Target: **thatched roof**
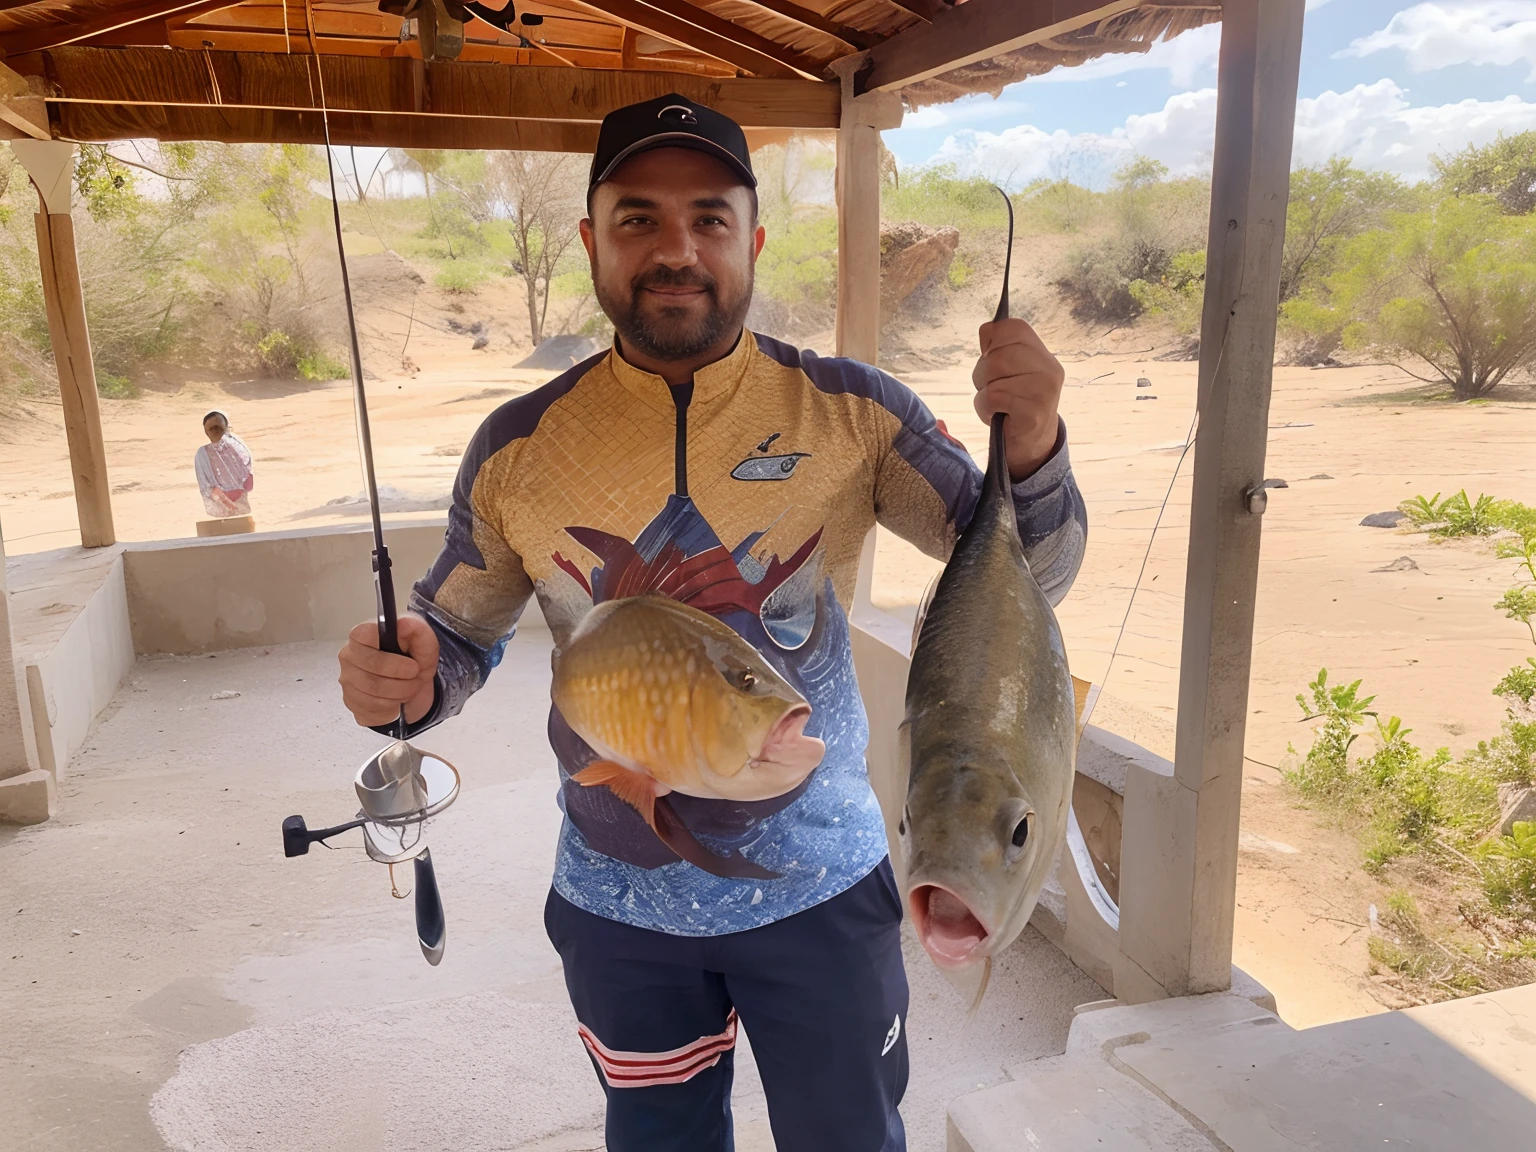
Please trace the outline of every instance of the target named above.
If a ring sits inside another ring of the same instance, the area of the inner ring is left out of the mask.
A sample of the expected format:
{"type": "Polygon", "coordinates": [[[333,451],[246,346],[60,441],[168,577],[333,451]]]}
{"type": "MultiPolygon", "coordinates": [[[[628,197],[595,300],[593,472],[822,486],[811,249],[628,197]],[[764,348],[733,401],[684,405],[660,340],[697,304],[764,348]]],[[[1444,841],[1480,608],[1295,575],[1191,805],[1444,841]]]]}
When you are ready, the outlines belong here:
{"type": "Polygon", "coordinates": [[[987,60],[962,67],[903,89],[903,97],[911,108],[950,102],[970,93],[985,92],[997,97],[1007,85],[1059,68],[1079,65],[1105,55],[1146,53],[1158,40],[1169,40],[1195,28],[1220,21],[1219,0],[1212,0],[1210,7],[1164,6],[1152,3],[987,60]]]}
{"type": "MultiPolygon", "coordinates": [[[[1219,0],[959,0],[516,0],[517,21],[501,28],[466,12],[462,0],[5,0],[0,0],[0,65],[19,75],[46,102],[49,134],[95,140],[142,134],[163,138],[314,139],[317,87],[324,87],[344,142],[585,148],[605,108],[672,89],[725,109],[753,128],[780,129],[836,127],[840,97],[832,65],[853,56],[862,64],[861,81],[901,90],[910,107],[939,103],[1110,53],[1145,51],[1154,42],[1220,18],[1219,0]],[[422,11],[434,3],[465,22],[439,39],[422,11]],[[319,56],[318,77],[307,62],[319,56]]],[[[19,121],[16,114],[0,117],[0,138],[19,121]]]]}

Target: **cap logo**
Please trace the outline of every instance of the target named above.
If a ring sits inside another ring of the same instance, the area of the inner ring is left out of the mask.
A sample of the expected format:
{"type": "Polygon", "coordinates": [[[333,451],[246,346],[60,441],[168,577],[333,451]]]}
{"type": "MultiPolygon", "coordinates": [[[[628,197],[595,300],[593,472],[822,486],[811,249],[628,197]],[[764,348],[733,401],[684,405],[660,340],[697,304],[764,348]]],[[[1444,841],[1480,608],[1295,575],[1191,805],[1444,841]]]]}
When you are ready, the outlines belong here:
{"type": "Polygon", "coordinates": [[[698,120],[693,110],[689,106],[675,104],[664,107],[658,114],[658,120],[670,113],[677,113],[682,123],[689,124],[697,124],[698,120]]]}

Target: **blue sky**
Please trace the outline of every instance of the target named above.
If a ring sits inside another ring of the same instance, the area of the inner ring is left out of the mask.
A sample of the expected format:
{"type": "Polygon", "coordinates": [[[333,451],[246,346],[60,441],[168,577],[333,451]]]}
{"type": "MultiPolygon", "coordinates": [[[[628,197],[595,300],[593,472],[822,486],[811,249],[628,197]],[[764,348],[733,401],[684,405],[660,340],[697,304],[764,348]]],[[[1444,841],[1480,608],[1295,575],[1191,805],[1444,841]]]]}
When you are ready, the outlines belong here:
{"type": "MultiPolygon", "coordinates": [[[[1415,4],[1397,0],[1308,0],[1299,91],[1295,163],[1316,163],[1335,153],[1415,179],[1429,175],[1429,156],[1536,126],[1536,0],[1436,0],[1415,4]]],[[[1078,68],[1067,68],[1011,86],[997,99],[984,95],[907,114],[903,127],[883,135],[903,166],[944,160],[1016,187],[1040,175],[1102,186],[1125,160],[1139,152],[1160,159],[1177,173],[1208,171],[1213,126],[1219,26],[1210,26],[1155,46],[1145,54],[1105,57],[1078,68]]]]}

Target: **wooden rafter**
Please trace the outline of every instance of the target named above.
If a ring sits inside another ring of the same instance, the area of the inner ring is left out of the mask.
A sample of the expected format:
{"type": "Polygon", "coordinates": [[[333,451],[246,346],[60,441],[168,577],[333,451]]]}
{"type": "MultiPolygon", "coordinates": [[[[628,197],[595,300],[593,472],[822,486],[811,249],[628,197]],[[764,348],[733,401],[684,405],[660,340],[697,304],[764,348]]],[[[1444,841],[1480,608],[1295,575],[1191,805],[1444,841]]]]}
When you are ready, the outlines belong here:
{"type": "MultiPolygon", "coordinates": [[[[236,143],[261,142],[315,144],[324,143],[322,120],[318,111],[251,108],[89,104],[56,104],[58,135],[87,142],[150,137],[165,141],[208,140],[236,143]]],[[[335,145],[589,152],[596,148],[597,123],[569,123],[489,117],[453,118],[432,115],[332,112],[329,117],[331,139],[335,145]]]]}
{"type": "Polygon", "coordinates": [[[826,33],[856,48],[867,49],[879,42],[880,38],[835,21],[789,0],[749,0],[754,4],[813,29],[826,33]]]}
{"type": "Polygon", "coordinates": [[[944,0],[890,0],[897,6],[919,17],[925,21],[930,21],[936,13],[948,7],[944,0]]]}
{"type": "MultiPolygon", "coordinates": [[[[393,116],[419,116],[429,120],[500,119],[596,125],[610,110],[674,91],[733,117],[747,128],[830,128],[839,124],[840,92],[836,84],[798,79],[712,78],[686,74],[555,67],[486,68],[477,64],[325,54],[319,58],[331,107],[342,112],[367,114],[382,122],[393,116]]],[[[62,117],[70,106],[177,108],[234,110],[309,111],[316,108],[311,56],[304,54],[163,51],[151,48],[96,48],[76,46],[14,61],[17,72],[48,76],[56,89],[47,101],[62,117]]]]}
{"type": "Polygon", "coordinates": [[[188,16],[204,14],[233,6],[240,0],[145,0],[145,2],[104,12],[92,19],[73,23],[48,24],[0,35],[0,49],[8,58],[74,43],[144,22],[162,20],[172,16],[188,16]]]}
{"type": "Polygon", "coordinates": [[[820,65],[798,53],[682,0],[577,0],[581,5],[604,14],[629,26],[728,62],[758,76],[786,76],[799,73],[813,78],[823,71],[820,65]]]}

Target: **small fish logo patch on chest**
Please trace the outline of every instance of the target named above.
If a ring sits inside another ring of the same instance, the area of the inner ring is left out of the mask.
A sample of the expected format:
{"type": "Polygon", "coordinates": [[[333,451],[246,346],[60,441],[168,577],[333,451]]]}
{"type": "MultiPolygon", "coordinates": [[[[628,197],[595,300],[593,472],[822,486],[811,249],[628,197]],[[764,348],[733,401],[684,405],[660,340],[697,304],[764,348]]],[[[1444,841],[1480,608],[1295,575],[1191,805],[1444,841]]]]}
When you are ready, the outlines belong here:
{"type": "Polygon", "coordinates": [[[801,460],[810,456],[809,453],[796,452],[784,454],[750,457],[741,461],[730,473],[731,477],[738,480],[751,482],[788,480],[794,473],[801,460]]]}

